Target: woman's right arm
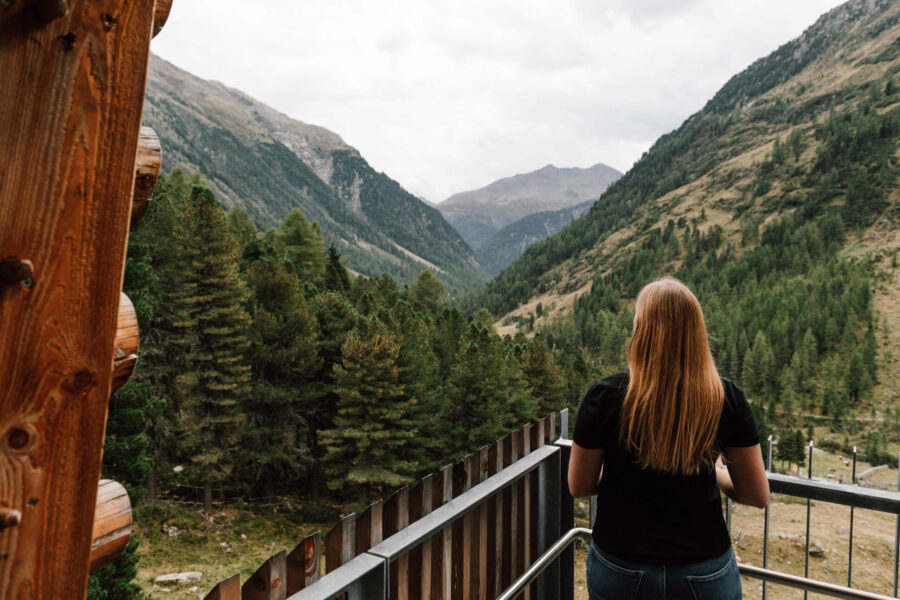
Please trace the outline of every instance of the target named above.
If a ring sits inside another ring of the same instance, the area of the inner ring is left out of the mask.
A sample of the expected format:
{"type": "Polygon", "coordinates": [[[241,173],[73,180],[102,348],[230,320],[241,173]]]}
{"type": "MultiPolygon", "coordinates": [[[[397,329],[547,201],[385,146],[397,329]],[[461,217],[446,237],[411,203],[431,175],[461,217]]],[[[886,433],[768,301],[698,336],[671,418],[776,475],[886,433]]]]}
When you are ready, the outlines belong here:
{"type": "Polygon", "coordinates": [[[769,503],[769,485],[762,459],[760,444],[746,447],[726,447],[723,453],[727,463],[727,468],[717,463],[716,468],[716,476],[718,485],[726,495],[736,502],[760,508],[764,508],[769,503]]]}

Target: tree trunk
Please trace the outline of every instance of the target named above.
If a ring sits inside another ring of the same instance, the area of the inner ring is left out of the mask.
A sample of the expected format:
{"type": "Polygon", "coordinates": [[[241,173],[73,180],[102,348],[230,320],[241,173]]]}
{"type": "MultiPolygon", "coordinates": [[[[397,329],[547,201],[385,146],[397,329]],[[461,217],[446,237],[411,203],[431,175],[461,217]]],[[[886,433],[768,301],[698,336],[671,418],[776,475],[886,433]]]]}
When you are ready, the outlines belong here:
{"type": "Polygon", "coordinates": [[[211,481],[207,481],[204,483],[203,494],[203,510],[206,515],[210,514],[212,510],[212,486],[211,481]]]}

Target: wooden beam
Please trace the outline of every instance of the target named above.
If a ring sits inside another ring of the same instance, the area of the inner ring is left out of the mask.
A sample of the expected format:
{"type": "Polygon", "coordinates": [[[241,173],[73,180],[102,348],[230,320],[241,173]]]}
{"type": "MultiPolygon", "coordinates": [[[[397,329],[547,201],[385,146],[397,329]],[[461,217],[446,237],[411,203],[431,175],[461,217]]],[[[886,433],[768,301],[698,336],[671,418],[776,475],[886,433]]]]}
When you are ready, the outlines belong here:
{"type": "Polygon", "coordinates": [[[111,480],[99,480],[98,491],[92,535],[93,538],[90,557],[90,568],[92,572],[116,560],[126,548],[131,534],[133,521],[130,500],[124,487],[120,484],[111,480]]]}
{"type": "Polygon", "coordinates": [[[0,144],[4,158],[0,164],[0,257],[16,256],[34,265],[30,285],[0,285],[0,447],[0,506],[21,513],[19,525],[0,530],[0,598],[83,598],[86,589],[115,336],[134,181],[134,169],[155,0],[69,0],[66,14],[46,23],[28,2],[0,4],[0,144]]]}
{"type": "Polygon", "coordinates": [[[162,151],[159,140],[154,130],[149,127],[141,126],[135,165],[135,180],[132,204],[131,223],[132,228],[143,215],[148,207],[161,170],[162,151]]]}
{"type": "Polygon", "coordinates": [[[113,371],[111,375],[110,393],[114,393],[126,383],[133,373],[137,360],[137,353],[139,346],[139,331],[136,313],[132,303],[126,294],[121,293],[117,323],[117,327],[113,358],[113,371]]]}
{"type": "Polygon", "coordinates": [[[155,14],[153,24],[153,31],[152,36],[154,37],[160,33],[164,26],[169,16],[172,6],[173,0],[156,0],[155,14]]]}

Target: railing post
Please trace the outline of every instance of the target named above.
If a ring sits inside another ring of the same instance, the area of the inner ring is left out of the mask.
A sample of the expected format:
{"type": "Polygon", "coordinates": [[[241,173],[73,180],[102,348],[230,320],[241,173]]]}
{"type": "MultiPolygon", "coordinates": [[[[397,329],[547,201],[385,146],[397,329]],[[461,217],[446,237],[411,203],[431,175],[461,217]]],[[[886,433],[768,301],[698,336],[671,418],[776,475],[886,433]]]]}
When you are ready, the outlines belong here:
{"type": "MultiPolygon", "coordinates": [[[[561,508],[561,474],[560,453],[556,453],[546,460],[542,461],[538,469],[538,501],[537,556],[541,556],[554,543],[560,538],[561,508]]],[[[555,561],[537,578],[537,600],[556,600],[559,596],[560,579],[561,571],[559,561],[555,561]]]]}
{"type": "MultiPolygon", "coordinates": [[[[555,538],[560,538],[575,526],[574,515],[574,499],[569,492],[567,481],[567,475],[571,452],[571,443],[566,443],[565,438],[561,438],[555,445],[560,448],[559,520],[559,526],[555,538]]],[[[559,584],[557,597],[561,600],[574,600],[574,545],[570,545],[561,553],[559,561],[559,584]]],[[[561,433],[565,432],[564,428],[561,433]]]]}

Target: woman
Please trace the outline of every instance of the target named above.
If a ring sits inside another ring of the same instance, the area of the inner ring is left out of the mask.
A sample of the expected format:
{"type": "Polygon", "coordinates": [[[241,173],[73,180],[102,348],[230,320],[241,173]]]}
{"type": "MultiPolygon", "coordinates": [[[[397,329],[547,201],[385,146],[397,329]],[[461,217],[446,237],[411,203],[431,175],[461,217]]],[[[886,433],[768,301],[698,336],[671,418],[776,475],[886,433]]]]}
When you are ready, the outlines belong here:
{"type": "Polygon", "coordinates": [[[742,597],[740,578],[723,517],[719,488],[735,501],[762,508],[768,503],[769,493],[756,427],[742,390],[732,382],[719,376],[709,349],[701,306],[690,290],[676,279],[664,278],[647,285],[637,297],[634,332],[627,349],[628,373],[611,376],[595,384],[586,394],[576,419],[568,478],[571,494],[576,497],[597,494],[597,512],[587,564],[587,582],[591,600],[709,599],[738,600],[742,597]],[[716,458],[722,453],[727,469],[716,458]]]}

